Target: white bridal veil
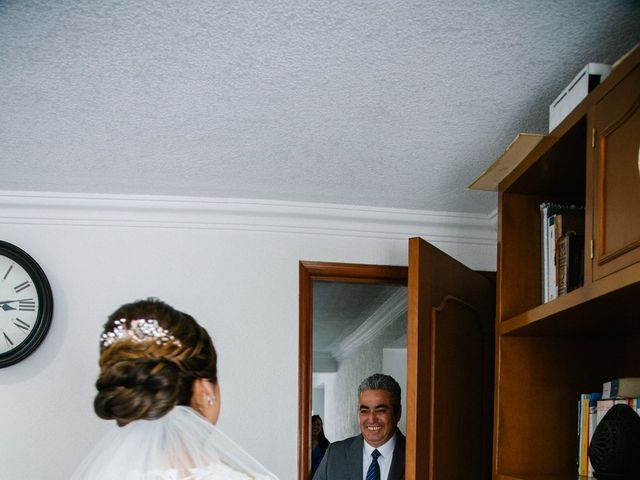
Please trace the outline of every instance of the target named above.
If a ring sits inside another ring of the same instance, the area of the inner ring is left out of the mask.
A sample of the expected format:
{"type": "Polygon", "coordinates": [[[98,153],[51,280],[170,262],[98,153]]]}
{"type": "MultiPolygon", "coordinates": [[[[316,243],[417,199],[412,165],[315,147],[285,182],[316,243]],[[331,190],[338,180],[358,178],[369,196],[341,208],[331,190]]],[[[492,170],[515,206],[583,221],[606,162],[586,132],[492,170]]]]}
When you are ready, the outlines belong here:
{"type": "Polygon", "coordinates": [[[278,479],[217,428],[189,407],[178,406],[158,420],[137,420],[123,427],[114,426],[76,470],[70,480],[245,480],[249,479],[264,480],[278,479]]]}

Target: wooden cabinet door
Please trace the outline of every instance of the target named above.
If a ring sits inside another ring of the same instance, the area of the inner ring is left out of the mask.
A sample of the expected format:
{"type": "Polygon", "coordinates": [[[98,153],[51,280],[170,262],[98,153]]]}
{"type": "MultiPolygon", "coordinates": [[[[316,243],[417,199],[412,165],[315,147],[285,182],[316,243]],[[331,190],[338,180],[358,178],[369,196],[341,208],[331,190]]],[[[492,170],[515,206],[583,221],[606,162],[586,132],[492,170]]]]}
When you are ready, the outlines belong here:
{"type": "Polygon", "coordinates": [[[593,274],[594,280],[640,261],[640,66],[637,66],[595,105],[593,114],[596,139],[594,231],[594,251],[593,274]]]}
{"type": "Polygon", "coordinates": [[[406,479],[451,480],[490,479],[491,468],[495,309],[495,285],[486,277],[471,270],[420,238],[409,239],[407,365],[407,403],[406,408],[407,436],[406,479]]]}

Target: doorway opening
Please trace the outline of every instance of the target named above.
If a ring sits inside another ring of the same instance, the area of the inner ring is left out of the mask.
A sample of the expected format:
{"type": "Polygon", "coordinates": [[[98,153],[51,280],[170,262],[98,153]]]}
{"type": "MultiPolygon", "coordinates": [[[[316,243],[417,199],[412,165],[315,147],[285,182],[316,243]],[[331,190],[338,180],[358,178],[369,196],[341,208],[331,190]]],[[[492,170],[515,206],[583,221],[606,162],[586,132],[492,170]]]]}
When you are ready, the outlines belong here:
{"type": "Polygon", "coordinates": [[[318,413],[325,421],[325,432],[331,440],[339,440],[359,433],[352,430],[357,427],[357,408],[348,408],[343,399],[355,392],[357,385],[364,377],[360,372],[373,373],[367,365],[357,363],[364,357],[398,380],[405,395],[406,371],[407,267],[300,261],[299,366],[299,403],[298,479],[308,479],[311,468],[311,416],[318,413]],[[338,372],[338,364],[344,366],[338,372]]]}

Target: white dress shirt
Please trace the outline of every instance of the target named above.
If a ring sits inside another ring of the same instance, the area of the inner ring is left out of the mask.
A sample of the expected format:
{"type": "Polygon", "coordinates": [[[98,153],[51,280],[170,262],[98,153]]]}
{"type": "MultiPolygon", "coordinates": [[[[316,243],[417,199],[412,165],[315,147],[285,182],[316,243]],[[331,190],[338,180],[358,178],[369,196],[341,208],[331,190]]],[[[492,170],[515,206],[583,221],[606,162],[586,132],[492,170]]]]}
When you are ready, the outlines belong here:
{"type": "Polygon", "coordinates": [[[389,473],[396,441],[396,433],[384,444],[377,448],[370,445],[364,440],[363,457],[363,480],[366,480],[366,475],[369,467],[372,461],[372,453],[376,448],[381,454],[378,458],[378,462],[380,470],[380,480],[387,480],[389,473]]]}

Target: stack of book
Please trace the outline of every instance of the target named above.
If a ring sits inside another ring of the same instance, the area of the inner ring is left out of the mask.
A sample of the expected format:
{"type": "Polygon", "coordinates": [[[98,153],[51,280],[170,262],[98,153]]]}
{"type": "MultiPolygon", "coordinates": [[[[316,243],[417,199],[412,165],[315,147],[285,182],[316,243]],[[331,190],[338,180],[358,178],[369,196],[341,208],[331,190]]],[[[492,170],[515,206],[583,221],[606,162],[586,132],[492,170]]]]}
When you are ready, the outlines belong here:
{"type": "Polygon", "coordinates": [[[578,475],[593,476],[593,469],[587,455],[588,447],[594,432],[598,424],[613,405],[620,403],[627,404],[640,415],[640,377],[626,377],[604,382],[602,392],[597,392],[581,394],[578,404],[578,475]]]}
{"type": "Polygon", "coordinates": [[[541,222],[541,280],[542,302],[545,303],[582,285],[584,276],[584,206],[568,205],[546,202],[540,204],[541,222]]]}

